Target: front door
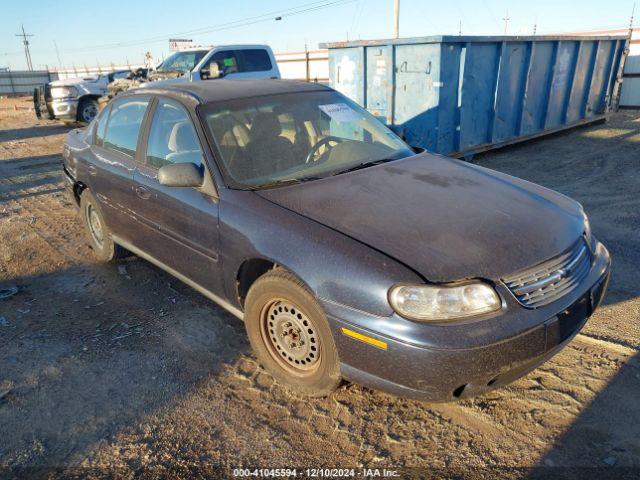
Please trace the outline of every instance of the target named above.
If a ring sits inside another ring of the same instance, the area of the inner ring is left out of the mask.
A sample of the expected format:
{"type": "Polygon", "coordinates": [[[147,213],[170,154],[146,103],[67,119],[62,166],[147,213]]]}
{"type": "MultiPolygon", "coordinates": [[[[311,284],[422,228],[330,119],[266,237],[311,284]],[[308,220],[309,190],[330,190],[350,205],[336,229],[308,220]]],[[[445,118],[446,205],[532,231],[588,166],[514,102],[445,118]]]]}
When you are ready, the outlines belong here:
{"type": "Polygon", "coordinates": [[[183,106],[172,100],[159,98],[152,116],[143,163],[139,165],[134,173],[134,212],[140,226],[137,230],[135,244],[157,260],[208,290],[219,295],[221,282],[218,261],[218,200],[197,188],[171,187],[160,185],[157,178],[159,169],[165,165],[190,162],[198,166],[207,176],[202,147],[190,118],[183,106]]]}

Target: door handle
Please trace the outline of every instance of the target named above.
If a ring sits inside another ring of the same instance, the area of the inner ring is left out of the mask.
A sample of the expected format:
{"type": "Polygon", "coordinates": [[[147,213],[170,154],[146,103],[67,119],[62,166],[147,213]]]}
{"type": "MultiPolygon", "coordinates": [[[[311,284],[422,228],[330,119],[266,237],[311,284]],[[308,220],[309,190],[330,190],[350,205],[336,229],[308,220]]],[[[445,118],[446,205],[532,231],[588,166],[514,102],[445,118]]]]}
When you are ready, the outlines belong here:
{"type": "Polygon", "coordinates": [[[88,166],[88,171],[89,175],[94,176],[97,174],[97,169],[94,165],[90,164],[88,166]]]}
{"type": "Polygon", "coordinates": [[[145,200],[149,199],[151,196],[151,194],[149,190],[143,186],[139,185],[135,186],[135,191],[138,197],[145,200]]]}

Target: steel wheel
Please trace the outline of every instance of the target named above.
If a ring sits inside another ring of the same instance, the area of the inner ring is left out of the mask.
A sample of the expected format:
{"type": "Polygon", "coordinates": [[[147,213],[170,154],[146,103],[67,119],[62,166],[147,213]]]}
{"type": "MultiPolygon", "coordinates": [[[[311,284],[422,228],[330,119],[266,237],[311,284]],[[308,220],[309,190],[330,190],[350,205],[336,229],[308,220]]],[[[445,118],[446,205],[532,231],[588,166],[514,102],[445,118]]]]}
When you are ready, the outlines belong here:
{"type": "Polygon", "coordinates": [[[98,212],[90,203],[87,207],[87,216],[88,224],[91,235],[95,243],[100,247],[102,247],[104,243],[104,232],[102,224],[98,212]]]}
{"type": "Polygon", "coordinates": [[[80,213],[85,229],[87,235],[90,241],[91,247],[99,261],[109,261],[128,256],[128,252],[113,241],[111,232],[108,225],[105,221],[98,204],[88,188],[85,188],[82,192],[80,198],[80,213]]]}
{"type": "Polygon", "coordinates": [[[261,313],[260,328],[262,339],[273,359],[291,374],[302,376],[310,375],[317,370],[321,362],[321,349],[320,338],[312,321],[298,306],[288,300],[277,299],[264,306],[261,313]]]}
{"type": "Polygon", "coordinates": [[[81,117],[84,122],[90,123],[94,119],[98,112],[97,106],[92,102],[88,102],[84,104],[84,105],[81,111],[81,117]]]}
{"type": "Polygon", "coordinates": [[[262,366],[268,370],[280,383],[300,393],[316,396],[326,395],[336,389],[341,382],[340,361],[331,329],[323,309],[314,295],[305,284],[291,273],[281,267],[277,267],[259,277],[251,286],[246,296],[244,316],[245,325],[251,345],[262,366]]]}

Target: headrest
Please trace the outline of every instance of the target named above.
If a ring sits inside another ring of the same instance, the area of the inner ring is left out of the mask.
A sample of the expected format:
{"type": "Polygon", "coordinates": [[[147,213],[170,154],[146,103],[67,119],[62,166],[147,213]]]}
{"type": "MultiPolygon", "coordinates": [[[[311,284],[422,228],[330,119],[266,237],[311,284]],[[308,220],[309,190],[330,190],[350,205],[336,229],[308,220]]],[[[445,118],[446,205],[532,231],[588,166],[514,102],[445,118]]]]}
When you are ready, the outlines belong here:
{"type": "Polygon", "coordinates": [[[187,121],[183,121],[174,125],[169,138],[168,147],[172,152],[189,151],[194,150],[195,147],[194,142],[194,135],[191,127],[187,121]]]}
{"type": "Polygon", "coordinates": [[[279,136],[282,130],[276,114],[271,112],[261,112],[256,115],[252,123],[250,132],[252,141],[258,138],[270,138],[279,136]]]}

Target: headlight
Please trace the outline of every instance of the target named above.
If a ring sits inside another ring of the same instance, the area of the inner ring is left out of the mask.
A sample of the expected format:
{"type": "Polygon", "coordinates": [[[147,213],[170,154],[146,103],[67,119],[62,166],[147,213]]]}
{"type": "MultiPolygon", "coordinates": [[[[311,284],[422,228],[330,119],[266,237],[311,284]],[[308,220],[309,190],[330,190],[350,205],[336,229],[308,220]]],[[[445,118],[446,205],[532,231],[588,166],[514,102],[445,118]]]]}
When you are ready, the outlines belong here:
{"type": "Polygon", "coordinates": [[[582,214],[584,223],[584,231],[585,235],[589,240],[591,237],[591,229],[590,222],[585,212],[583,210],[582,214]]]}
{"type": "Polygon", "coordinates": [[[478,282],[461,285],[399,285],[391,288],[389,292],[389,300],[392,307],[398,314],[409,319],[425,321],[439,321],[463,318],[495,311],[501,309],[501,302],[500,298],[493,288],[487,284],[478,282]]]}
{"type": "Polygon", "coordinates": [[[583,221],[584,235],[587,242],[592,252],[595,252],[596,246],[596,242],[592,234],[590,222],[587,216],[584,211],[582,213],[583,217],[583,221]]]}
{"type": "Polygon", "coordinates": [[[78,96],[78,92],[76,88],[72,86],[67,87],[52,87],[51,92],[52,98],[73,98],[78,96]]]}

